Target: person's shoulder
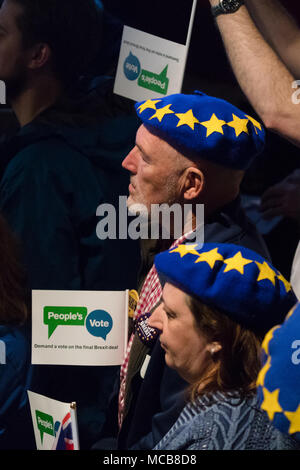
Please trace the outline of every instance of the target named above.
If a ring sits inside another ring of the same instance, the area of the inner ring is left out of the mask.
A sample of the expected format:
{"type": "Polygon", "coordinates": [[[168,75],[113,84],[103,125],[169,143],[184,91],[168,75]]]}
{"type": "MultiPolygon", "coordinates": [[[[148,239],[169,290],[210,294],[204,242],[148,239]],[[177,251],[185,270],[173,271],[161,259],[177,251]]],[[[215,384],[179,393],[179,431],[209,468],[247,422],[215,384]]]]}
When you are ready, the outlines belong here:
{"type": "Polygon", "coordinates": [[[16,153],[15,158],[11,161],[22,162],[24,166],[44,164],[46,162],[49,164],[53,164],[58,162],[65,163],[72,160],[81,160],[85,157],[76,148],[71,146],[64,138],[58,135],[50,135],[42,139],[39,139],[22,148],[16,153]]]}
{"type": "Polygon", "coordinates": [[[4,172],[3,181],[8,180],[15,176],[19,179],[24,178],[28,175],[31,181],[35,174],[47,179],[51,177],[75,178],[88,179],[92,181],[95,178],[91,162],[80,150],[68,143],[64,138],[57,135],[53,135],[48,137],[36,140],[19,149],[14,156],[9,162],[4,172]]]}
{"type": "Polygon", "coordinates": [[[227,396],[224,394],[218,393],[211,396],[203,396],[187,406],[182,414],[181,419],[187,423],[189,438],[191,445],[190,449],[206,450],[211,449],[241,449],[246,448],[248,433],[256,412],[254,405],[251,400],[236,396],[227,396]]]}
{"type": "Polygon", "coordinates": [[[229,425],[232,422],[238,423],[241,418],[244,421],[250,421],[255,413],[262,413],[257,405],[257,399],[254,397],[241,397],[238,393],[228,394],[218,392],[211,395],[206,395],[197,399],[186,408],[187,412],[189,413],[193,421],[196,422],[205,418],[207,420],[210,416],[213,424],[219,424],[219,418],[222,422],[225,418],[229,425]]]}

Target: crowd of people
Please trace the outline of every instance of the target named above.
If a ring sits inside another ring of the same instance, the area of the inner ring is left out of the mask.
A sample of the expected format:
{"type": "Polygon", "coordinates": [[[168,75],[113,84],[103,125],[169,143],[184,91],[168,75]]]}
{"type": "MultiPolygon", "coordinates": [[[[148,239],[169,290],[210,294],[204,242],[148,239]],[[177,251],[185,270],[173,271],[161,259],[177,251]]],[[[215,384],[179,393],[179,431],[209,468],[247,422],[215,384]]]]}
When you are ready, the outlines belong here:
{"type": "MultiPolygon", "coordinates": [[[[108,50],[118,51],[112,39],[120,40],[121,25],[107,14],[100,0],[2,0],[0,11],[0,79],[6,83],[7,100],[17,120],[16,128],[0,142],[0,245],[2,265],[0,272],[0,339],[6,350],[6,361],[0,365],[0,449],[36,449],[27,389],[60,401],[77,403],[80,447],[86,450],[300,450],[300,242],[288,280],[274,264],[265,239],[245,213],[241,203],[241,185],[251,164],[264,150],[267,131],[275,132],[295,145],[300,146],[299,108],[291,99],[291,88],[299,70],[300,29],[278,0],[210,0],[211,10],[238,82],[257,115],[253,117],[226,100],[197,91],[149,99],[136,103],[113,94],[112,59],[108,50]],[[31,365],[31,290],[138,290],[139,298],[128,330],[128,344],[123,363],[118,367],[31,365]],[[118,206],[118,197],[126,193],[129,213],[139,204],[146,208],[146,222],[150,227],[152,205],[189,207],[179,235],[171,218],[168,238],[142,240],[98,239],[96,209],[103,202],[118,206]],[[204,219],[199,221],[197,207],[204,205],[204,219]],[[99,57],[105,58],[106,69],[99,67],[99,57]]],[[[300,186],[299,169],[263,194],[260,211],[265,217],[284,216],[300,222],[300,186]]]]}

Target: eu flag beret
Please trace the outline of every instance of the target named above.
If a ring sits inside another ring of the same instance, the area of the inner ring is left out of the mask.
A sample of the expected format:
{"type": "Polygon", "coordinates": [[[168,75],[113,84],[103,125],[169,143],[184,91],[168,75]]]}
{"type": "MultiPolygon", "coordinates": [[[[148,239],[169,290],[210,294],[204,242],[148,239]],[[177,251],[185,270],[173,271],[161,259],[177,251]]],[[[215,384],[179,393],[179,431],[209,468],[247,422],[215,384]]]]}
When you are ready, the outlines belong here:
{"type": "Polygon", "coordinates": [[[149,131],[160,137],[180,152],[189,158],[196,159],[202,158],[229,168],[244,170],[248,168],[255,157],[263,151],[265,142],[265,133],[262,125],[256,120],[225,100],[209,96],[196,90],[194,94],[176,94],[167,96],[161,99],[151,99],[135,104],[136,110],[138,116],[149,131]]]}
{"type": "Polygon", "coordinates": [[[250,249],[231,244],[222,244],[208,243],[206,244],[182,244],[177,247],[157,255],[155,259],[155,265],[162,283],[169,282],[190,295],[199,298],[204,304],[216,308],[238,323],[260,334],[264,334],[273,326],[283,321],[288,312],[297,301],[296,297],[292,290],[291,286],[281,273],[262,257],[250,249]]]}
{"type": "Polygon", "coordinates": [[[300,304],[298,303],[289,313],[282,325],[277,325],[268,332],[262,344],[264,359],[264,364],[258,376],[257,383],[258,393],[262,409],[264,409],[273,425],[283,433],[292,435],[295,438],[300,441],[300,304]]]}

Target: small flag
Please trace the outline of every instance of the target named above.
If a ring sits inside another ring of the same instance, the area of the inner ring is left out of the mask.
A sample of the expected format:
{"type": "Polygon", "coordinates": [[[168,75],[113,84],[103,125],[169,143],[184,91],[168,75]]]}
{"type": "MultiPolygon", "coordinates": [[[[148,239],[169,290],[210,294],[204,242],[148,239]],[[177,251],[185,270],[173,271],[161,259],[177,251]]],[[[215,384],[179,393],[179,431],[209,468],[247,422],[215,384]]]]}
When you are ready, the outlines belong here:
{"type": "Polygon", "coordinates": [[[78,428],[77,423],[76,403],[63,403],[41,395],[28,391],[30,405],[37,450],[79,450],[78,428]]]}

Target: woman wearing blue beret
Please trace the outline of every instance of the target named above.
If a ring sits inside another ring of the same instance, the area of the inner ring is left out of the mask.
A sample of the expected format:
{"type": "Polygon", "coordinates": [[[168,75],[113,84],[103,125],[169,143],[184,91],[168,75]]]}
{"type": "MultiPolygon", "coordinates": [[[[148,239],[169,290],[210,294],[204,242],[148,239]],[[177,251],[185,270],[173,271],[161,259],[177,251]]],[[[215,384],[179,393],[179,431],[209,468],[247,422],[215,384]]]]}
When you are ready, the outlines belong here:
{"type": "Polygon", "coordinates": [[[154,450],[223,450],[227,449],[241,450],[300,449],[300,444],[291,437],[274,428],[264,411],[260,408],[257,396],[256,381],[261,365],[261,341],[266,332],[275,325],[282,322],[287,313],[297,301],[289,283],[271,264],[252,251],[235,245],[215,244],[199,245],[183,245],[160,254],[154,260],[163,288],[162,302],[149,318],[148,325],[159,330],[161,346],[165,351],[165,360],[168,366],[176,370],[190,385],[185,395],[186,405],[175,424],[156,446],[154,450]]]}

